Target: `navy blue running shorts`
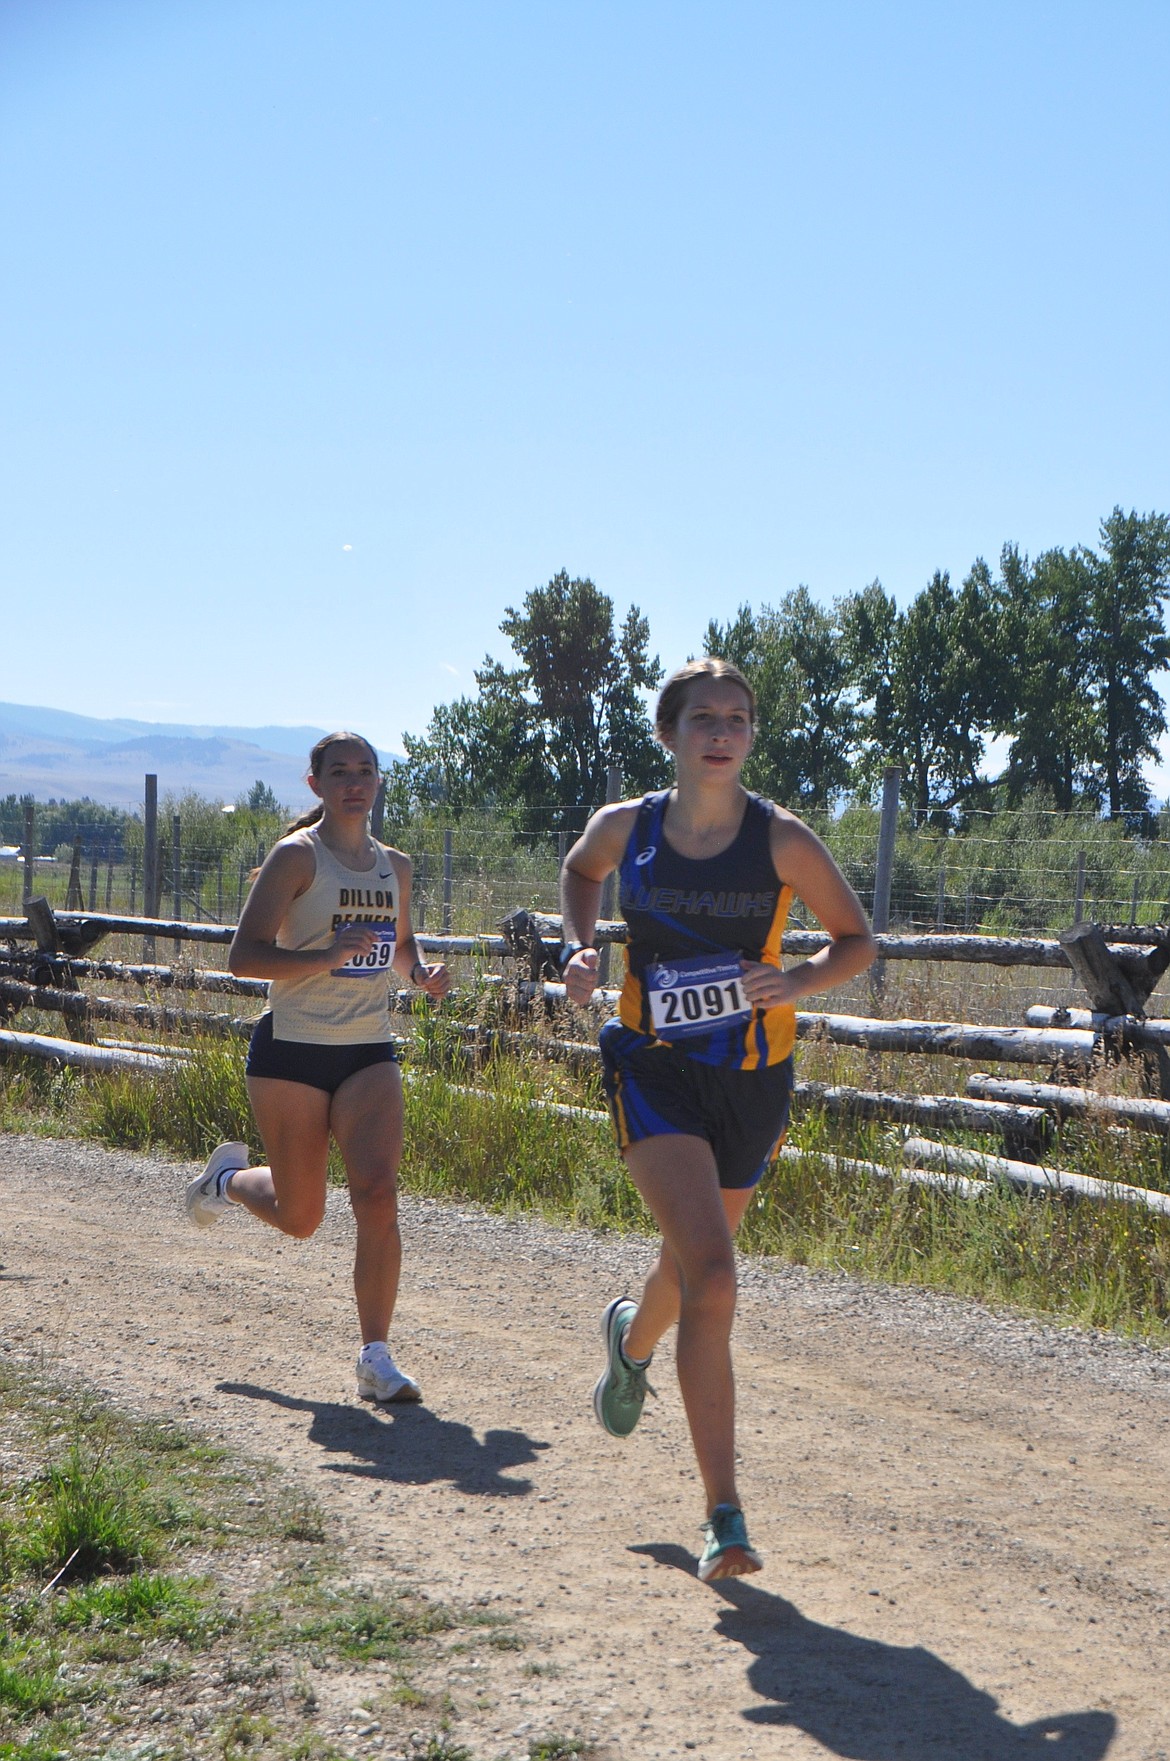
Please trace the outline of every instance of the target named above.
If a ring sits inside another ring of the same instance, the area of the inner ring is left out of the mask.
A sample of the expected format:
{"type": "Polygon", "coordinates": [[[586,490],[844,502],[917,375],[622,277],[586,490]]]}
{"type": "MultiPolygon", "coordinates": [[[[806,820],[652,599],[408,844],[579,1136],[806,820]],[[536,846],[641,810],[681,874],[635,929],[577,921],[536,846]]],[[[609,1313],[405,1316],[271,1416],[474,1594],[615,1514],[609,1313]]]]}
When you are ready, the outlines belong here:
{"type": "Polygon", "coordinates": [[[705,1064],[665,1045],[658,1045],[614,1019],[606,1023],[600,1034],[603,1082],[620,1150],[651,1137],[677,1134],[699,1137],[711,1145],[722,1188],[750,1188],[760,1181],[777,1152],[787,1128],[794,1076],[793,1056],[780,1063],[752,1070],[705,1064]]]}
{"type": "Polygon", "coordinates": [[[347,1045],[309,1043],[274,1039],[272,1013],[266,1012],[258,1021],[251,1037],[246,1064],[246,1075],[296,1082],[320,1089],[332,1096],[348,1078],[371,1065],[397,1062],[397,1047],[392,1041],[347,1045]]]}

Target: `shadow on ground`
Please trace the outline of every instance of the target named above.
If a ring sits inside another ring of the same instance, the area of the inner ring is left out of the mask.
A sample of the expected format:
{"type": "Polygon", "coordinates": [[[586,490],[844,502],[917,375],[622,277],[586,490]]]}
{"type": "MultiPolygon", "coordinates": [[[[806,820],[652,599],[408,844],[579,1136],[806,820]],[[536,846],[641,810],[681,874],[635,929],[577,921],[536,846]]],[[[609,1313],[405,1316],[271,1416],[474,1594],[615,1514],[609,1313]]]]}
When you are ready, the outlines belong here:
{"type": "MultiPolygon", "coordinates": [[[[1113,1715],[1099,1711],[1060,1714],[1018,1727],[1000,1714],[995,1699],[924,1647],[897,1647],[804,1618],[793,1604],[740,1578],[711,1586],[722,1600],[715,1631],[751,1654],[746,1676],[755,1693],[770,1703],[747,1708],[742,1716],[753,1724],[795,1727],[816,1739],[830,1753],[856,1761],[1048,1761],[1102,1761],[1117,1731],[1113,1715]]],[[[652,1544],[630,1549],[694,1576],[696,1560],[678,1545],[652,1544]]]]}
{"type": "Polygon", "coordinates": [[[352,1459],[324,1462],[327,1471],[415,1485],[447,1480],[460,1490],[473,1495],[524,1495],[533,1489],[529,1478],[504,1478],[505,1470],[534,1461],[550,1445],[513,1430],[491,1430],[479,1441],[469,1425],[441,1419],[420,1404],[372,1408],[346,1403],[305,1400],[250,1383],[220,1382],[217,1391],[269,1403],[291,1413],[303,1412],[312,1416],[307,1440],[329,1454],[346,1455],[352,1459]]]}

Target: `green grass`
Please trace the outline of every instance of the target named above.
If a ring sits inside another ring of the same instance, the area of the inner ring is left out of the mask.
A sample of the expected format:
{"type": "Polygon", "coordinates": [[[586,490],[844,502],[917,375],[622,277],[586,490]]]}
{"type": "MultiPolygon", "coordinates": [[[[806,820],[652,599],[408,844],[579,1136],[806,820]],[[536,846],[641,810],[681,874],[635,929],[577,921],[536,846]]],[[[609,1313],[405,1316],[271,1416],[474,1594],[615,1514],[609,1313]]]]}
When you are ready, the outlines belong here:
{"type": "Polygon", "coordinates": [[[16,1562],[33,1574],[51,1577],[66,1571],[76,1578],[89,1578],[103,1571],[130,1572],[149,1559],[156,1548],[139,1501],[139,1487],[126,1471],[75,1436],[65,1454],[26,1484],[14,1552],[16,1562]]]}
{"type": "Polygon", "coordinates": [[[203,1582],[195,1579],[179,1579],[160,1573],[135,1573],[123,1579],[103,1579],[68,1592],[53,1605],[53,1620],[58,1627],[91,1631],[106,1628],[156,1633],[194,1643],[211,1636],[203,1582]]]}
{"type": "Polygon", "coordinates": [[[26,1718],[35,1713],[52,1710],[59,1697],[55,1667],[38,1661],[31,1651],[17,1651],[10,1660],[0,1656],[0,1708],[7,1708],[18,1718],[26,1718]]]}
{"type": "MultiPolygon", "coordinates": [[[[1081,1326],[1115,1330],[1164,1342],[1170,1331],[1170,1233],[1164,1220],[1118,1203],[1100,1204],[1030,1195],[997,1185],[978,1197],[964,1199],[918,1186],[840,1172],[832,1149],[810,1120],[796,1134],[811,1150],[802,1163],[780,1163],[745,1221],[742,1239],[746,1250],[779,1256],[790,1262],[895,1283],[910,1283],[1054,1317],[1081,1326]]],[[[854,1148],[859,1157],[897,1166],[896,1147],[861,1143],[854,1148]]]]}
{"type": "Polygon", "coordinates": [[[297,1641],[324,1657],[360,1662],[400,1660],[409,1646],[421,1639],[451,1630],[456,1623],[451,1611],[441,1605],[422,1601],[405,1593],[394,1599],[379,1598],[369,1594],[329,1592],[322,1598],[324,1606],[305,1618],[295,1621],[291,1630],[297,1641]]]}
{"type": "Polygon", "coordinates": [[[265,1467],[207,1445],[198,1435],[166,1420],[138,1420],[49,1374],[0,1366],[0,1445],[7,1471],[0,1498],[0,1761],[131,1753],[181,1761],[197,1755],[218,1761],[335,1761],[346,1752],[315,1727],[316,1700],[306,1682],[306,1667],[341,1667],[358,1675],[370,1666],[393,1662],[397,1679],[376,1673],[353,1689],[378,1704],[380,1721],[403,1749],[420,1725],[436,1756],[447,1754],[446,1645],[448,1634],[488,1656],[507,1623],[480,1610],[436,1603],[404,1585],[376,1591],[332,1582],[345,1560],[331,1553],[327,1521],[308,1499],[265,1467]],[[210,1719],[194,1720],[206,1683],[216,1685],[210,1719]]]}

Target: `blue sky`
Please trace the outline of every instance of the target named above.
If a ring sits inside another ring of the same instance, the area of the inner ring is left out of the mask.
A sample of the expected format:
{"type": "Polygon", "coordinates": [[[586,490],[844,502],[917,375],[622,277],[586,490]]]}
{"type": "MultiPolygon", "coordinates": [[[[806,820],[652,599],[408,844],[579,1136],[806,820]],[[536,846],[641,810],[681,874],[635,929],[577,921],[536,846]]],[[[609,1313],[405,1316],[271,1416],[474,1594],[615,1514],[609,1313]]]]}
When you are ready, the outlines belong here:
{"type": "Polygon", "coordinates": [[[1151,3],[825,4],[400,4],[392,0],[6,0],[0,11],[0,330],[5,355],[0,564],[7,584],[2,698],[142,719],[356,725],[390,750],[472,680],[485,651],[506,659],[500,616],[563,566],[648,614],[653,645],[669,667],[697,648],[707,621],[805,585],[826,601],[878,578],[905,602],[941,567],[960,578],[978,554],[1092,542],[1113,505],[1170,512],[1170,6],[1151,3]]]}

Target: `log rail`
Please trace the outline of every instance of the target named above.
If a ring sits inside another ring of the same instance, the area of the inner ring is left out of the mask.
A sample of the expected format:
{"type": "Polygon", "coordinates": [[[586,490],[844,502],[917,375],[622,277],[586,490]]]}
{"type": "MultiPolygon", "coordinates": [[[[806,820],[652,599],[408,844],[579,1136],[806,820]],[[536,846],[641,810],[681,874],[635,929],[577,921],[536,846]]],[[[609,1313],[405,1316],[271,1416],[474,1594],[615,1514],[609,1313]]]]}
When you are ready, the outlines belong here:
{"type": "MultiPolygon", "coordinates": [[[[1034,937],[1002,937],[966,934],[917,934],[883,933],[875,938],[880,959],[1038,967],[1076,970],[1060,940],[1034,937]]],[[[130,935],[225,946],[231,942],[236,926],[95,913],[55,912],[66,945],[71,937],[84,938],[89,947],[106,935],[130,935]]],[[[420,932],[416,938],[425,950],[448,955],[504,955],[510,947],[501,935],[435,936],[420,932]]],[[[1134,927],[1106,943],[1111,953],[1125,961],[1144,959],[1166,941],[1166,931],[1134,927]]],[[[823,932],[790,928],[783,937],[783,952],[792,956],[810,956],[829,944],[823,932]]],[[[0,941],[34,940],[36,933],[26,917],[0,918],[0,941]]],[[[611,921],[597,925],[597,942],[602,945],[624,943],[626,936],[625,922],[611,921]]],[[[561,931],[559,916],[532,914],[542,933],[559,942],[561,931]]]]}

